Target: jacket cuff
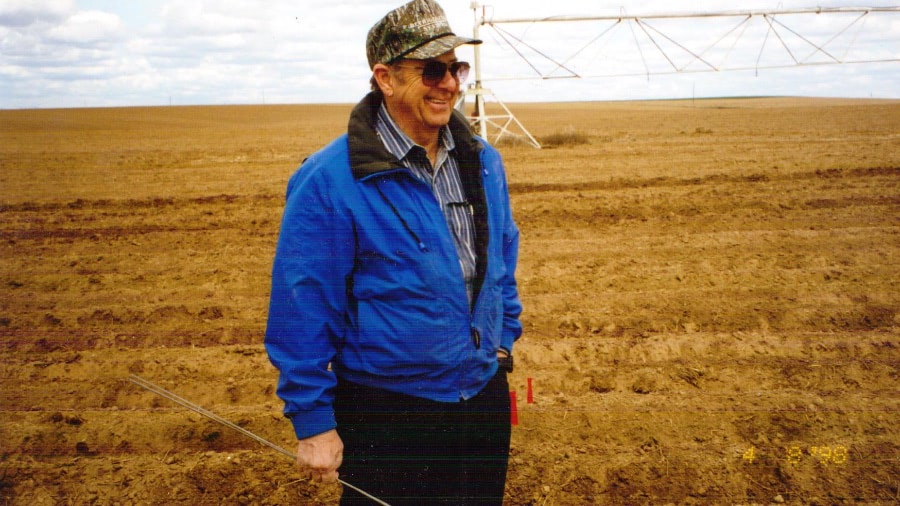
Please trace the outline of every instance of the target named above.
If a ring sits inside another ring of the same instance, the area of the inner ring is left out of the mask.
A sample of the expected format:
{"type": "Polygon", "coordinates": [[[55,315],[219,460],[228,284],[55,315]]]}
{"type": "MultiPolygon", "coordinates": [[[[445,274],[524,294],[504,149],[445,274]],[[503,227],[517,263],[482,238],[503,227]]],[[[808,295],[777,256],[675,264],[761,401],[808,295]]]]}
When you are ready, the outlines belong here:
{"type": "Polygon", "coordinates": [[[500,347],[508,351],[510,355],[512,355],[513,349],[513,345],[516,339],[512,333],[504,333],[501,338],[500,347]]]}
{"type": "Polygon", "coordinates": [[[292,423],[296,437],[300,440],[320,434],[336,428],[337,424],[332,407],[324,407],[312,411],[292,414],[289,417],[292,423]]]}

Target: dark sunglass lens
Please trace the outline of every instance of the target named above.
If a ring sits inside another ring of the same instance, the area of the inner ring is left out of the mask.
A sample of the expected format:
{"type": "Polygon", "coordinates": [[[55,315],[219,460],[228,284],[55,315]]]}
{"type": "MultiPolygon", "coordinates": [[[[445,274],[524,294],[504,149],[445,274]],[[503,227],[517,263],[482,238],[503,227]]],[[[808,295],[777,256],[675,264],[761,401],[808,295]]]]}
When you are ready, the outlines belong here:
{"type": "Polygon", "coordinates": [[[454,62],[450,67],[450,71],[453,76],[461,83],[465,81],[468,75],[470,69],[470,65],[466,62],[454,62]]]}
{"type": "Polygon", "coordinates": [[[443,80],[447,70],[447,66],[445,63],[437,61],[427,61],[422,71],[423,82],[429,86],[435,86],[443,80]]]}
{"type": "Polygon", "coordinates": [[[443,80],[449,67],[451,75],[460,83],[466,80],[470,67],[467,62],[454,62],[448,65],[442,62],[433,60],[426,62],[422,72],[423,83],[428,86],[435,87],[439,85],[443,80]]]}

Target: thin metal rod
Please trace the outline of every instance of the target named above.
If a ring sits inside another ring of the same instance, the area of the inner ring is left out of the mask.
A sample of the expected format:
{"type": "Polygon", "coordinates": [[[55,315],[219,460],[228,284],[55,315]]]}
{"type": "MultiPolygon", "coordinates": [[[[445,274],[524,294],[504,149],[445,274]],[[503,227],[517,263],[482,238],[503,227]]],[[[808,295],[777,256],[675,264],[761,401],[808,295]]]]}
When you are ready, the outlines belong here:
{"type": "Polygon", "coordinates": [[[540,18],[499,19],[482,19],[481,24],[501,24],[573,21],[596,21],[619,20],[684,18],[751,16],[797,14],[815,14],[881,12],[900,12],[900,6],[891,6],[887,7],[857,7],[813,8],[783,10],[737,11],[730,11],[699,13],[685,13],[638,15],[577,16],[555,16],[540,18]]]}
{"type": "MultiPolygon", "coordinates": [[[[886,59],[843,61],[839,63],[833,62],[815,62],[778,65],[769,65],[748,67],[720,68],[715,72],[735,72],[767,70],[776,70],[809,67],[854,64],[872,64],[895,63],[900,62],[900,58],[888,58],[886,59]]],[[[597,74],[589,74],[579,75],[578,78],[587,79],[620,78],[625,77],[639,77],[648,75],[647,72],[627,72],[625,73],[597,74]]],[[[699,70],[659,71],[654,71],[652,75],[669,75],[707,73],[713,72],[707,69],[699,70]]],[[[534,77],[492,77],[493,82],[507,81],[517,81],[534,80],[534,77]]],[[[543,77],[542,80],[575,79],[575,76],[558,76],[556,77],[543,77]]]]}
{"type": "MultiPolygon", "coordinates": [[[[273,443],[231,422],[212,412],[205,409],[200,406],[180,397],[175,394],[136,375],[130,375],[129,381],[149,391],[174,402],[225,426],[235,430],[248,437],[283,454],[296,462],[296,455],[288,450],[273,443]]],[[[375,497],[359,488],[338,478],[338,482],[352,489],[370,499],[383,506],[390,506],[389,504],[375,497]]]]}

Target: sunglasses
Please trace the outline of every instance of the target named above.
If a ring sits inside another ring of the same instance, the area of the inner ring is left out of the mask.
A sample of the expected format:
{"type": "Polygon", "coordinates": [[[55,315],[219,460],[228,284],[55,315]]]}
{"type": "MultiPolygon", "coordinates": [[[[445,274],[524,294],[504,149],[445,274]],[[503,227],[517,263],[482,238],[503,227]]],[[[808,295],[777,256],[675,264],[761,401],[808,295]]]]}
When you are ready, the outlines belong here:
{"type": "Polygon", "coordinates": [[[457,61],[449,64],[435,60],[427,60],[424,66],[412,66],[396,65],[397,67],[406,68],[420,69],[423,84],[430,87],[437,87],[443,80],[448,70],[457,82],[461,83],[465,81],[468,75],[470,68],[469,62],[457,61]]]}

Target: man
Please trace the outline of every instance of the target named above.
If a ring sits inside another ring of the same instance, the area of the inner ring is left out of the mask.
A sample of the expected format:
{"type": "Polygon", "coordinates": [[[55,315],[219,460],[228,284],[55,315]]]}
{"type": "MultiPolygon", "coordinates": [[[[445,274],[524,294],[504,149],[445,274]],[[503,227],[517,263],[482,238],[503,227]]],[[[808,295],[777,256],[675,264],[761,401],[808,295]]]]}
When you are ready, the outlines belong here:
{"type": "MultiPolygon", "coordinates": [[[[502,504],[510,440],[508,382],[513,344],[522,331],[515,273],[519,233],[512,217],[502,161],[497,151],[475,136],[454,107],[469,66],[457,60],[454,48],[481,41],[454,36],[441,8],[433,0],[415,0],[387,14],[368,32],[367,49],[373,89],[352,112],[347,133],[307,159],[290,180],[273,269],[270,309],[265,342],[270,359],[280,372],[278,391],[299,440],[297,462],[302,471],[324,482],[344,481],[390,504],[502,504]]],[[[345,486],[341,504],[371,504],[366,498],[345,486]]]]}

